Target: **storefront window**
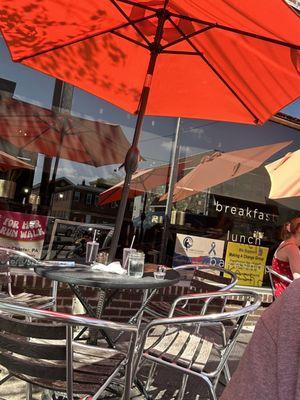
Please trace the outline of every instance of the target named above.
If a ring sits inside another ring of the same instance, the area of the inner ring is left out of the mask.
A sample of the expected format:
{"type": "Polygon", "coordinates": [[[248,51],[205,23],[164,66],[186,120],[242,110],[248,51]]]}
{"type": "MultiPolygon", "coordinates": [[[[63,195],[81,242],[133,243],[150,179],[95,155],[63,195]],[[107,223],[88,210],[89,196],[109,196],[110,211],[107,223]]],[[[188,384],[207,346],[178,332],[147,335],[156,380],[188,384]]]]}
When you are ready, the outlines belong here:
{"type": "MultiPolygon", "coordinates": [[[[153,210],[153,204],[159,203],[159,197],[165,193],[170,177],[170,165],[177,120],[173,118],[156,118],[146,117],[139,145],[142,160],[139,164],[139,169],[150,170],[155,177],[154,183],[149,180],[149,176],[141,177],[139,181],[140,195],[131,197],[128,203],[121,239],[121,245],[128,245],[135,233],[136,246],[141,248],[147,253],[152,251],[159,247],[161,237],[164,212],[164,205],[159,205],[153,210]],[[166,170],[161,175],[160,170],[161,166],[166,166],[166,170]]],[[[119,125],[128,142],[131,143],[133,136],[136,121],[136,117],[121,110],[106,102],[75,88],[72,109],[72,115],[110,124],[119,125]]],[[[77,186],[84,177],[86,190],[91,190],[91,186],[96,188],[94,194],[96,203],[99,195],[122,181],[125,175],[124,168],[121,167],[122,162],[97,168],[78,164],[73,166],[75,172],[67,177],[77,186]]],[[[109,197],[104,205],[95,207],[93,201],[86,198],[86,202],[90,202],[99,221],[113,224],[118,210],[118,201],[121,191],[118,197],[109,197]]],[[[104,153],[111,152],[114,148],[115,144],[107,144],[102,148],[104,153]]],[[[65,172],[65,163],[58,172],[59,176],[65,172]]],[[[149,261],[154,260],[149,255],[149,261]]]]}
{"type": "MultiPolygon", "coordinates": [[[[178,120],[174,118],[160,118],[146,117],[139,145],[141,156],[138,179],[133,183],[123,226],[118,254],[135,238],[135,247],[144,250],[148,262],[164,261],[170,266],[192,261],[225,264],[240,252],[245,259],[253,257],[247,245],[259,253],[260,269],[269,263],[279,239],[280,225],[300,213],[300,197],[269,199],[271,181],[265,165],[300,147],[300,120],[284,115],[278,115],[261,127],[219,122],[182,119],[179,126],[178,147],[174,146],[178,120]],[[175,189],[170,213],[166,218],[167,194],[172,182],[171,170],[174,172],[175,189]],[[257,151],[253,153],[253,148],[276,146],[265,159],[260,159],[257,151]],[[199,171],[191,180],[185,178],[199,167],[199,171]],[[246,152],[247,156],[241,160],[236,152],[246,152]],[[231,162],[232,170],[228,173],[227,162],[231,162]],[[177,166],[174,170],[171,164],[174,158],[177,166]],[[211,164],[210,170],[201,168],[211,164]],[[224,164],[215,162],[224,158],[224,164]]],[[[0,172],[1,244],[27,250],[37,257],[72,257],[76,241],[90,238],[94,229],[98,228],[99,239],[108,247],[117,214],[123,179],[125,175],[122,164],[133,137],[136,120],[136,116],[131,115],[98,98],[11,61],[5,45],[1,39],[0,88],[0,148],[4,162],[0,172]]],[[[258,286],[269,283],[262,275],[247,283],[258,286]]],[[[287,108],[285,112],[299,112],[299,102],[287,108]]],[[[238,264],[247,278],[256,275],[238,264]]],[[[258,265],[252,262],[249,269],[258,270],[258,265]]]]}
{"type": "MultiPolygon", "coordinates": [[[[187,164],[179,174],[177,189],[175,185],[175,196],[178,201],[173,204],[173,215],[171,228],[173,241],[170,254],[175,253],[175,264],[195,260],[204,260],[203,251],[206,239],[210,239],[212,246],[207,250],[212,250],[210,256],[225,259],[224,264],[228,267],[235,263],[234,271],[243,276],[239,282],[260,287],[266,277],[263,273],[254,276],[258,270],[263,271],[266,263],[270,263],[274,250],[280,241],[280,228],[283,223],[298,215],[300,211],[299,197],[271,200],[269,196],[271,185],[271,181],[265,165],[281,158],[287,153],[299,149],[300,141],[299,137],[300,121],[283,115],[260,127],[209,121],[183,120],[181,126],[180,160],[187,164]],[[275,144],[274,151],[260,166],[254,168],[256,160],[259,156],[255,147],[262,149],[268,147],[272,149],[275,144]],[[202,161],[197,160],[198,174],[184,179],[195,167],[190,168],[189,163],[202,154],[202,161]],[[179,245],[188,235],[193,241],[193,249],[179,245]],[[249,172],[238,175],[239,168],[245,167],[249,164],[249,172]],[[276,146],[280,143],[284,144],[280,150],[276,146]],[[248,154],[247,159],[241,159],[243,154],[248,154]],[[200,182],[211,182],[208,187],[200,182]],[[231,164],[231,171],[228,175],[228,164],[231,164]],[[260,257],[250,252],[260,252],[260,257]],[[221,250],[216,254],[217,244],[221,250]]],[[[205,262],[211,262],[209,256],[205,262]]]]}

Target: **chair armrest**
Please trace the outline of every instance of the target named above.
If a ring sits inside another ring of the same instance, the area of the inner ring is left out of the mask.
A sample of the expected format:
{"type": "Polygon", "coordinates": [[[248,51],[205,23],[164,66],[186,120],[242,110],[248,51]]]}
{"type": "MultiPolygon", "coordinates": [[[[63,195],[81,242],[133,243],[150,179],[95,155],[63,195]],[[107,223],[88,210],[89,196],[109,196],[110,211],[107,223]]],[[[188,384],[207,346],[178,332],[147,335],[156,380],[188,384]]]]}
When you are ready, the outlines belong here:
{"type": "Polygon", "coordinates": [[[46,319],[55,321],[66,325],[83,326],[99,328],[105,329],[109,329],[115,331],[120,331],[120,330],[132,333],[136,335],[138,331],[137,326],[131,324],[121,323],[117,323],[105,320],[87,317],[78,316],[46,310],[26,307],[12,303],[5,302],[3,299],[0,303],[0,310],[9,313],[7,314],[23,315],[29,317],[40,319],[46,319]]]}
{"type": "Polygon", "coordinates": [[[273,275],[274,276],[281,280],[286,282],[288,283],[292,283],[293,281],[289,278],[275,271],[271,268],[267,266],[266,265],[266,270],[269,274],[271,276],[273,275]]]}
{"type": "Polygon", "coordinates": [[[208,302],[212,301],[213,299],[220,298],[226,298],[235,296],[236,297],[252,296],[256,299],[253,301],[259,301],[259,305],[260,303],[260,298],[258,294],[254,292],[248,291],[242,291],[229,290],[227,291],[222,291],[202,293],[189,294],[183,295],[175,299],[172,304],[170,310],[168,317],[172,318],[173,315],[177,304],[183,301],[187,302],[191,300],[201,299],[205,299],[207,303],[208,302]]]}
{"type": "MultiPolygon", "coordinates": [[[[239,317],[252,312],[256,310],[261,304],[261,300],[259,294],[255,292],[244,290],[246,291],[237,291],[215,292],[200,294],[194,294],[190,295],[182,296],[178,299],[186,300],[191,297],[192,298],[207,298],[212,299],[220,297],[224,298],[229,297],[243,297],[252,296],[252,303],[243,307],[240,309],[228,312],[215,313],[207,315],[186,316],[180,317],[173,317],[163,318],[157,319],[152,321],[145,327],[144,334],[151,329],[156,326],[161,325],[184,324],[210,322],[215,322],[220,320],[226,320],[239,317]]],[[[175,302],[172,304],[176,304],[176,300],[175,302]]]]}

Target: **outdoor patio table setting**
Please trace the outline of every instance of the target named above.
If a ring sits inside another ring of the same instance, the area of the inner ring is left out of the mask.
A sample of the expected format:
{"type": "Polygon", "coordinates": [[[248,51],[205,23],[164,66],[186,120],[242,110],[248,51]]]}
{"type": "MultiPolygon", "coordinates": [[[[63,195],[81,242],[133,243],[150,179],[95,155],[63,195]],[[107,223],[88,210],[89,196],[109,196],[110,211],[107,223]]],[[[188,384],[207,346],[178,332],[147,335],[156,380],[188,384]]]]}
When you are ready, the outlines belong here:
{"type": "MultiPolygon", "coordinates": [[[[157,279],[153,276],[156,269],[153,264],[146,264],[144,276],[138,279],[127,274],[122,275],[95,269],[91,266],[83,264],[76,264],[72,266],[63,267],[59,266],[52,266],[39,264],[35,268],[35,272],[39,275],[57,282],[67,283],[73,292],[77,297],[86,310],[90,317],[101,317],[89,303],[85,297],[81,287],[91,287],[100,289],[105,294],[107,290],[128,290],[133,289],[142,291],[141,306],[138,312],[134,319],[135,323],[139,319],[144,309],[157,290],[166,287],[171,286],[179,282],[180,276],[178,272],[171,269],[167,269],[164,279],[157,279]]],[[[109,345],[114,348],[114,343],[110,337],[104,332],[102,332],[109,345]]],[[[103,303],[106,301],[104,297],[103,303]]]]}
{"type": "MultiPolygon", "coordinates": [[[[247,1],[231,0],[67,0],[1,0],[0,5],[0,288],[0,400],[95,400],[100,399],[145,400],[219,400],[235,369],[244,370],[246,357],[239,359],[251,339],[250,349],[256,339],[254,328],[264,326],[265,308],[278,304],[277,282],[281,281],[285,291],[300,267],[293,258],[292,246],[277,254],[286,244],[300,247],[300,26],[300,0],[247,1]],[[16,389],[16,380],[23,388],[16,389]]],[[[248,362],[249,370],[257,372],[260,359],[271,365],[270,339],[248,362]]],[[[266,387],[266,372],[262,369],[249,385],[266,387]]],[[[230,400],[249,400],[238,388],[230,400]]],[[[270,398],[266,396],[251,396],[258,400],[270,398]]]]}

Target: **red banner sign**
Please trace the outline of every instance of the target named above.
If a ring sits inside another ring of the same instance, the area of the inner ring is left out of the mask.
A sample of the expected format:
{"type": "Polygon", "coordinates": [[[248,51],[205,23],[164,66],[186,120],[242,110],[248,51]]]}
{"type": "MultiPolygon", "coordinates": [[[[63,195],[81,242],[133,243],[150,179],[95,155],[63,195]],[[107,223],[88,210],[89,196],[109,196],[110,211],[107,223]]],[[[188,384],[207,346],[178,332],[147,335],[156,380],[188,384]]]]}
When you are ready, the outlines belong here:
{"type": "Polygon", "coordinates": [[[46,229],[48,221],[48,216],[43,216],[31,214],[25,214],[17,212],[4,211],[0,211],[0,244],[1,246],[23,251],[36,258],[40,258],[45,237],[46,229]]]}

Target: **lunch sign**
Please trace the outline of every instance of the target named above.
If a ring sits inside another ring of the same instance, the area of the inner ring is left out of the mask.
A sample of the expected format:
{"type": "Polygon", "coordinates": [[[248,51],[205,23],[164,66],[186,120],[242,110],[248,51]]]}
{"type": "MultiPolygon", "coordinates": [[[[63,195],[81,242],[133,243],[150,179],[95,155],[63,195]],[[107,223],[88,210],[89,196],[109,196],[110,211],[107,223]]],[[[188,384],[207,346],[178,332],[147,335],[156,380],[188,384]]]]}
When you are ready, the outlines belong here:
{"type": "Polygon", "coordinates": [[[225,268],[230,270],[236,274],[238,279],[238,284],[244,286],[253,286],[260,287],[262,286],[268,252],[268,248],[260,246],[254,246],[240,243],[228,242],[227,247],[225,262],[225,268]]]}

